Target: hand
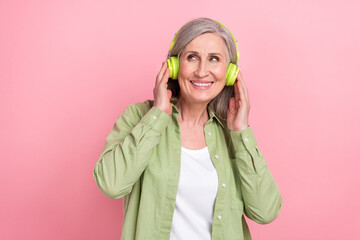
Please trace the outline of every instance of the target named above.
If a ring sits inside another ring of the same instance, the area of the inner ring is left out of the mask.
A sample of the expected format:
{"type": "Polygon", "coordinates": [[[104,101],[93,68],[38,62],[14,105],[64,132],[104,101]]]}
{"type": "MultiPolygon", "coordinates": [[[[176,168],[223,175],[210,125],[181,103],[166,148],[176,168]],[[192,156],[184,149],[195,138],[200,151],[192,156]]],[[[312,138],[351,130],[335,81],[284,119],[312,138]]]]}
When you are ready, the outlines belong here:
{"type": "Polygon", "coordinates": [[[171,96],[172,95],[171,90],[167,90],[167,84],[169,77],[170,70],[167,66],[166,60],[162,65],[160,71],[157,76],[155,86],[153,90],[154,100],[154,106],[159,108],[161,110],[170,115],[172,114],[172,106],[170,102],[171,96]]]}
{"type": "Polygon", "coordinates": [[[248,120],[250,108],[250,104],[247,90],[240,71],[237,77],[237,79],[234,85],[235,93],[235,97],[232,97],[229,102],[229,107],[227,113],[227,123],[229,130],[233,131],[237,131],[246,129],[248,126],[248,120]]]}

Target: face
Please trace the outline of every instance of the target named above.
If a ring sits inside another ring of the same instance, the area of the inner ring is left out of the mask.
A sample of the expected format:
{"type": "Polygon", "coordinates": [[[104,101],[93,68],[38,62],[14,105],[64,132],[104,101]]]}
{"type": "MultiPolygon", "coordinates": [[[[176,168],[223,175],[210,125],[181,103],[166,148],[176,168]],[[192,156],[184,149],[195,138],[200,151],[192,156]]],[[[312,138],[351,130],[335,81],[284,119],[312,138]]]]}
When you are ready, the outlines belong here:
{"type": "Polygon", "coordinates": [[[179,59],[180,65],[178,80],[180,88],[180,97],[190,103],[202,103],[207,104],[221,92],[225,85],[226,77],[226,72],[228,64],[227,59],[227,49],[224,40],[219,36],[212,33],[205,33],[192,40],[183,50],[179,59]]]}

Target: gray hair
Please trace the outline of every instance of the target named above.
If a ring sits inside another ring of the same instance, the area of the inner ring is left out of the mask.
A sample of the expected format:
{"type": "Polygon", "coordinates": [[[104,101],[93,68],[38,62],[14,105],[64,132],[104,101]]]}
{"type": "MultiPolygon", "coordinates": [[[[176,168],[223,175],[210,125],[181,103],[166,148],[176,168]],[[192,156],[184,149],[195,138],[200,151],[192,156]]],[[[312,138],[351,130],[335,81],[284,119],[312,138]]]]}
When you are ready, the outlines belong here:
{"type": "MultiPolygon", "coordinates": [[[[184,25],[181,28],[177,33],[177,37],[173,46],[173,47],[169,53],[168,57],[173,56],[177,56],[180,60],[180,56],[184,48],[194,39],[198,36],[205,33],[212,33],[216,34],[221,37],[224,41],[226,45],[227,53],[227,60],[232,63],[237,64],[237,53],[236,44],[230,32],[226,27],[219,25],[219,23],[211,19],[207,18],[198,18],[188,22],[184,25]]],[[[227,116],[227,111],[230,98],[234,95],[234,86],[225,86],[223,90],[213,99],[209,102],[209,106],[213,109],[217,116],[222,120],[226,120],[227,116]]],[[[178,99],[180,91],[178,80],[173,80],[169,79],[168,83],[168,87],[172,92],[172,99],[175,103],[178,99]]]]}

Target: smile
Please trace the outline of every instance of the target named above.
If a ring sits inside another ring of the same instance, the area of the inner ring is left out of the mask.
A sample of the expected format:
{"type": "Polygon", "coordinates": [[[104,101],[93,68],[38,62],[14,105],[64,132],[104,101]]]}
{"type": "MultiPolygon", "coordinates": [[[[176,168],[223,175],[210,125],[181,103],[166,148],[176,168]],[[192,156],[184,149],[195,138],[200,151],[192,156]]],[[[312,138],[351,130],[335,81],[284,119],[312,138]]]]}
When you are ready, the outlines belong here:
{"type": "Polygon", "coordinates": [[[198,82],[190,81],[193,85],[200,87],[208,87],[214,83],[212,82],[205,82],[207,83],[202,82],[198,82]]]}

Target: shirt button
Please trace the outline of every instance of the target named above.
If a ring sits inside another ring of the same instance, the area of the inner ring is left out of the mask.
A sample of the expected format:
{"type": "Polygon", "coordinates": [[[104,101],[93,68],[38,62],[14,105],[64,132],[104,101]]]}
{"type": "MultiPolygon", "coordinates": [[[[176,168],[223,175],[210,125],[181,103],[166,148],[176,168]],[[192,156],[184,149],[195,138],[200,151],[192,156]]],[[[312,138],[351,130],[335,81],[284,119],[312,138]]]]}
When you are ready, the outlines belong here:
{"type": "Polygon", "coordinates": [[[155,120],[158,118],[154,115],[152,118],[155,120]]]}
{"type": "Polygon", "coordinates": [[[225,188],[226,186],[225,182],[224,184],[223,182],[222,187],[225,188]]]}
{"type": "Polygon", "coordinates": [[[217,217],[218,220],[221,220],[222,218],[221,214],[220,216],[219,214],[217,217]]]}
{"type": "Polygon", "coordinates": [[[208,132],[208,136],[211,136],[211,132],[208,132]]]}
{"type": "Polygon", "coordinates": [[[248,138],[244,138],[244,141],[248,142],[248,138]]]}
{"type": "Polygon", "coordinates": [[[215,158],[218,159],[220,157],[217,155],[215,155],[215,158]]]}

